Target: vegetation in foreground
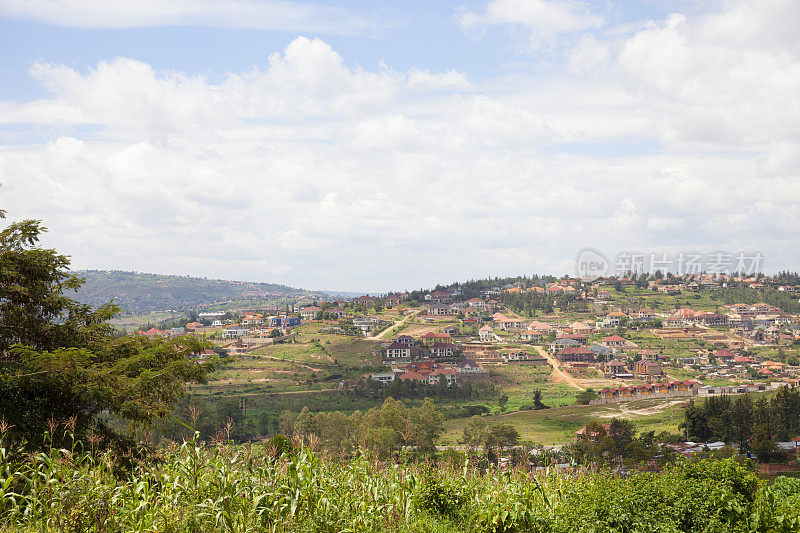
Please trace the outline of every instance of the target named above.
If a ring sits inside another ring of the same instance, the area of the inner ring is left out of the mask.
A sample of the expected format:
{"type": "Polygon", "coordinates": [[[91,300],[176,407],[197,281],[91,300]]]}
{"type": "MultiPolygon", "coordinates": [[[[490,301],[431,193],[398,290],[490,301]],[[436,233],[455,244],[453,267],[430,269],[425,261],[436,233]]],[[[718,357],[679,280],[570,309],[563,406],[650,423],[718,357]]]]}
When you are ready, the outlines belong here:
{"type": "Polygon", "coordinates": [[[760,480],[747,466],[732,459],[691,461],[681,460],[658,473],[636,473],[624,478],[600,471],[565,472],[545,469],[533,472],[520,468],[503,471],[470,462],[458,454],[447,454],[436,464],[388,464],[363,456],[340,462],[324,459],[303,447],[293,451],[288,440],[278,437],[266,445],[240,446],[221,443],[206,447],[195,440],[169,446],[126,470],[124,462],[109,451],[101,453],[53,447],[33,455],[0,448],[0,527],[10,531],[233,531],[519,531],[556,532],[590,531],[649,532],[787,532],[800,530],[800,479],[780,478],[771,486],[760,480]]]}

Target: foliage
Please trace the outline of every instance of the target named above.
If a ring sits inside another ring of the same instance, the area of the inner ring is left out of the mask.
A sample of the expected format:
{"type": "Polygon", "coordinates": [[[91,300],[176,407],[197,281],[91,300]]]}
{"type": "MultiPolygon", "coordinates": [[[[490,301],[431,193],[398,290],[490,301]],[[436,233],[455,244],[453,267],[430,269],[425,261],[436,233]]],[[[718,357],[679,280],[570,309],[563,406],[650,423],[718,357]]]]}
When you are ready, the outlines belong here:
{"type": "Polygon", "coordinates": [[[762,398],[754,402],[749,395],[740,396],[734,400],[728,396],[710,397],[704,404],[695,404],[692,400],[684,413],[683,429],[687,438],[693,438],[704,442],[714,440],[736,443],[742,451],[748,450],[757,451],[765,459],[774,458],[778,456],[773,437],[784,441],[800,435],[800,390],[783,386],[779,388],[775,396],[767,400],[762,398]]]}
{"type": "Polygon", "coordinates": [[[0,411],[5,422],[11,425],[8,437],[22,441],[33,449],[41,444],[41,436],[52,420],[72,419],[79,435],[95,429],[109,439],[118,436],[97,416],[104,411],[132,423],[145,424],[170,412],[173,403],[182,395],[186,381],[203,381],[213,361],[200,362],[190,356],[208,347],[205,343],[190,336],[164,340],[135,336],[120,337],[106,321],[119,311],[113,304],[106,304],[95,309],[70,299],[65,293],[77,290],[84,280],[68,272],[69,259],[53,250],[40,248],[37,244],[44,229],[38,221],[28,220],[10,225],[0,233],[0,401],[0,411]]]}
{"type": "Polygon", "coordinates": [[[114,470],[118,460],[113,453],[53,447],[35,455],[17,456],[0,446],[0,529],[30,531],[160,531],[225,532],[288,531],[507,532],[524,531],[556,533],[579,532],[791,532],[800,528],[800,481],[781,477],[767,488],[747,467],[732,460],[681,461],[659,473],[637,473],[620,478],[605,472],[579,471],[571,474],[550,470],[534,473],[526,470],[476,469],[468,462],[459,467],[385,464],[361,456],[345,461],[326,461],[305,448],[290,448],[283,442],[269,442],[261,446],[203,445],[192,438],[181,445],[170,445],[126,473],[114,470]]]}

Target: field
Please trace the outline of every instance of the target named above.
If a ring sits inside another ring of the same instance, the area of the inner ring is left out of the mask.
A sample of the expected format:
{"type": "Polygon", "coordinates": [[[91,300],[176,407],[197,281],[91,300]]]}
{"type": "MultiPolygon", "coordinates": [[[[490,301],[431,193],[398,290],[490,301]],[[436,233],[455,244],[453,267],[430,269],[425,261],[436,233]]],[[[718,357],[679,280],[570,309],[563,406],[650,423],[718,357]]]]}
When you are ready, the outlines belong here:
{"type": "MultiPolygon", "coordinates": [[[[678,425],[683,420],[682,405],[688,402],[688,398],[674,398],[666,400],[648,400],[596,406],[580,405],[571,405],[536,411],[519,411],[485,417],[487,424],[500,423],[511,424],[516,427],[523,439],[535,444],[548,445],[569,443],[575,441],[575,431],[594,421],[603,422],[615,417],[632,420],[640,432],[648,431],[678,433],[678,425]]],[[[457,444],[464,427],[468,423],[468,419],[447,420],[444,440],[449,444],[457,444]]]]}
{"type": "Polygon", "coordinates": [[[306,449],[292,449],[284,440],[265,446],[233,446],[226,444],[207,447],[191,442],[159,450],[159,454],[129,472],[110,454],[96,456],[55,448],[10,461],[0,452],[0,528],[4,531],[102,531],[285,532],[296,531],[495,532],[530,531],[562,533],[577,531],[676,532],[743,531],[759,533],[796,531],[800,525],[800,481],[782,476],[772,486],[759,481],[757,475],[733,459],[681,462],[658,473],[615,476],[608,471],[560,471],[555,469],[532,472],[525,466],[503,471],[485,463],[465,462],[465,455],[445,454],[427,464],[392,464],[363,457],[340,461],[328,461],[306,449]]]}

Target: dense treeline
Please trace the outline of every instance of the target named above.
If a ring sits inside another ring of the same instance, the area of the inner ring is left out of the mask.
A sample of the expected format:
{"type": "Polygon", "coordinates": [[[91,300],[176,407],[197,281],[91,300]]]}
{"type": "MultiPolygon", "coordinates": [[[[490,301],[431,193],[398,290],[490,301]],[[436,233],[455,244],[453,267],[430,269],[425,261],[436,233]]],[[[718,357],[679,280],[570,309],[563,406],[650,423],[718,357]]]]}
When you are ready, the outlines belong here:
{"type": "Polygon", "coordinates": [[[780,291],[771,287],[766,287],[760,290],[755,290],[746,286],[731,286],[710,289],[710,294],[713,299],[722,302],[726,305],[732,305],[738,303],[753,304],[762,302],[778,308],[787,313],[796,313],[800,312],[800,303],[797,298],[796,293],[780,291]]]}
{"type": "Polygon", "coordinates": [[[441,380],[435,385],[431,385],[426,382],[418,382],[411,380],[396,379],[387,384],[370,379],[362,379],[347,393],[355,397],[375,400],[388,398],[419,399],[430,398],[451,399],[482,400],[492,398],[497,395],[497,389],[491,381],[472,381],[466,380],[459,386],[448,387],[445,381],[441,380]]]}
{"type": "Polygon", "coordinates": [[[730,396],[709,397],[702,405],[691,401],[685,412],[682,425],[686,438],[698,440],[703,442],[718,441],[736,444],[742,452],[750,451],[763,460],[769,460],[781,456],[774,441],[787,441],[800,435],[800,390],[782,386],[774,397],[767,399],[762,397],[755,400],[749,395],[744,395],[734,398],[730,396]]]}
{"type": "Polygon", "coordinates": [[[254,532],[259,531],[532,532],[564,533],[582,532],[714,532],[789,533],[800,528],[800,479],[780,478],[772,486],[762,482],[746,466],[733,460],[691,462],[683,460],[655,474],[637,473],[618,478],[605,471],[564,473],[552,469],[534,473],[526,469],[501,470],[477,467],[455,453],[445,454],[442,460],[426,465],[390,465],[362,456],[342,461],[324,460],[305,448],[294,450],[283,440],[276,440],[265,446],[202,446],[193,441],[166,448],[128,472],[118,469],[114,454],[99,455],[54,447],[36,456],[0,452],[0,528],[10,530],[111,532],[130,531],[254,532]]]}
{"type": "Polygon", "coordinates": [[[116,304],[127,313],[138,314],[171,309],[190,309],[200,305],[226,300],[238,300],[250,298],[267,292],[274,300],[283,296],[312,296],[317,293],[310,293],[279,284],[250,282],[241,282],[181,276],[152,274],[124,271],[83,270],[76,273],[86,281],[75,296],[79,302],[94,306],[102,305],[113,299],[116,304]]]}
{"type": "Polygon", "coordinates": [[[381,406],[377,406],[363,413],[357,411],[349,415],[339,412],[324,412],[313,414],[305,407],[296,417],[290,412],[283,413],[281,422],[284,434],[291,435],[319,445],[328,453],[338,457],[352,456],[360,449],[370,450],[383,458],[392,457],[407,447],[411,447],[417,452],[424,454],[432,453],[436,441],[443,431],[443,414],[428,398],[418,406],[411,407],[391,398],[387,398],[381,406]]]}

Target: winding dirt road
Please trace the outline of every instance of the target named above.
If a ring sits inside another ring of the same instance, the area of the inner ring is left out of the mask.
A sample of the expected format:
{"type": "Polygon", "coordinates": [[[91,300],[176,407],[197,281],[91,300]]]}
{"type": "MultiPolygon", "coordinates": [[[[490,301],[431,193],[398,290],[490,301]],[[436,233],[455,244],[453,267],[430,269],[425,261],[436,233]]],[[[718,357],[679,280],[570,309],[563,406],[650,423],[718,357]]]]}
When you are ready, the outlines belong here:
{"type": "Polygon", "coordinates": [[[562,370],[560,366],[560,362],[542,347],[537,345],[535,348],[548,362],[553,368],[550,377],[554,382],[562,382],[576,389],[583,391],[586,389],[578,384],[577,380],[562,370]]]}
{"type": "Polygon", "coordinates": [[[377,335],[371,338],[375,339],[379,339],[383,338],[385,334],[397,327],[403,324],[407,321],[413,317],[417,316],[421,312],[418,310],[407,315],[401,319],[397,321],[391,326],[386,328],[377,335]]]}

